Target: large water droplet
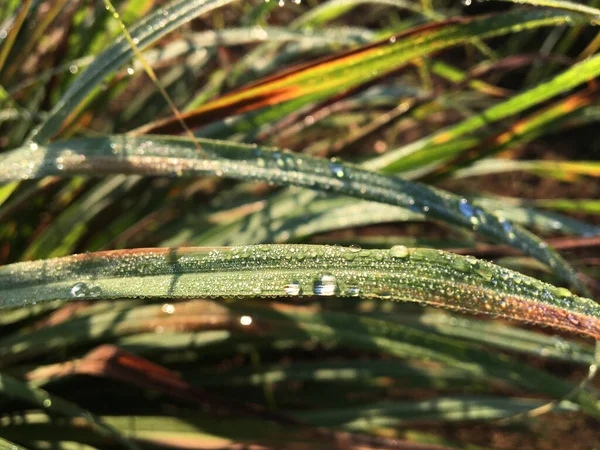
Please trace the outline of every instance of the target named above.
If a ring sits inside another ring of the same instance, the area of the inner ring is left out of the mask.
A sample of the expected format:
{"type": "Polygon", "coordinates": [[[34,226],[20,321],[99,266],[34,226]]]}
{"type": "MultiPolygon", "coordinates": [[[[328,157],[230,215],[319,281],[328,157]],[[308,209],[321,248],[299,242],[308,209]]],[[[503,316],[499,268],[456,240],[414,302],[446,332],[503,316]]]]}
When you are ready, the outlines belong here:
{"type": "Polygon", "coordinates": [[[79,282],[72,286],[72,287],[70,291],[71,296],[75,298],[81,298],[85,297],[89,295],[89,290],[88,286],[84,283],[83,282],[79,282]]]}
{"type": "Polygon", "coordinates": [[[287,295],[294,296],[300,295],[301,291],[301,285],[296,281],[293,282],[284,286],[284,291],[287,295]]]}
{"type": "Polygon", "coordinates": [[[399,258],[405,258],[409,256],[409,252],[408,248],[403,245],[395,245],[390,249],[390,253],[392,257],[399,258]]]}
{"type": "Polygon", "coordinates": [[[336,278],[332,275],[322,275],[315,280],[313,288],[315,295],[322,296],[331,296],[335,295],[338,289],[336,278]]]}

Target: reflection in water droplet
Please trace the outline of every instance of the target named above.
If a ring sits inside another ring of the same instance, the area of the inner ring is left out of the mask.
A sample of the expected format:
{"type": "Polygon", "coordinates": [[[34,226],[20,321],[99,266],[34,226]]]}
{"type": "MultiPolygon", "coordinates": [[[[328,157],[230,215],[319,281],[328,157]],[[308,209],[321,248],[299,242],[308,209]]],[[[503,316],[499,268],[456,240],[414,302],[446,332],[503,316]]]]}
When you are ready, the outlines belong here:
{"type": "Polygon", "coordinates": [[[353,297],[358,297],[360,293],[360,289],[357,287],[349,287],[346,292],[348,296],[353,297]]]}
{"type": "Polygon", "coordinates": [[[85,297],[89,294],[89,290],[88,286],[84,283],[83,282],[79,282],[72,286],[72,287],[70,291],[71,296],[77,298],[81,298],[85,297]]]}
{"type": "Polygon", "coordinates": [[[331,296],[335,295],[338,289],[336,278],[332,275],[323,275],[315,280],[313,288],[315,295],[322,296],[331,296]]]}
{"type": "Polygon", "coordinates": [[[343,178],[345,174],[343,165],[338,162],[334,159],[333,158],[330,164],[329,163],[329,168],[332,173],[337,177],[339,178],[343,178]]]}
{"type": "Polygon", "coordinates": [[[501,219],[501,224],[502,222],[503,229],[507,235],[507,237],[511,240],[515,239],[516,236],[513,230],[513,225],[508,221],[504,219],[501,219]]]}
{"type": "Polygon", "coordinates": [[[406,258],[409,254],[408,248],[403,245],[396,245],[391,248],[390,251],[391,256],[395,257],[396,258],[406,258]]]}
{"type": "Polygon", "coordinates": [[[287,295],[294,296],[300,295],[301,291],[301,285],[296,281],[293,282],[284,286],[284,291],[287,295]]]}
{"type": "Polygon", "coordinates": [[[162,311],[168,314],[170,314],[174,313],[175,309],[174,305],[170,304],[164,304],[162,307],[162,311]]]}
{"type": "Polygon", "coordinates": [[[240,324],[243,326],[247,326],[251,325],[253,321],[252,317],[247,315],[244,315],[240,317],[240,324]]]}

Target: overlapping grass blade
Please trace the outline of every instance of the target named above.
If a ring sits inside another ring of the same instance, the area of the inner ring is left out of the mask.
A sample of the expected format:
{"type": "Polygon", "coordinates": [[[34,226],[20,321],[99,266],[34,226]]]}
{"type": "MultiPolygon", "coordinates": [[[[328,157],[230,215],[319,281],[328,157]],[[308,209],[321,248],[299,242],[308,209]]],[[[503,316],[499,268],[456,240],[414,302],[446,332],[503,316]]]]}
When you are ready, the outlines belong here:
{"type": "MultiPolygon", "coordinates": [[[[470,42],[477,38],[487,38],[539,27],[577,22],[579,18],[564,13],[535,11],[531,12],[508,13],[503,15],[476,19],[450,20],[416,28],[379,42],[288,70],[221,97],[183,115],[189,127],[196,127],[212,120],[284,102],[295,101],[296,108],[305,104],[326,99],[337,93],[350,89],[382,76],[405,65],[416,58],[450,47],[470,42]]],[[[155,132],[166,133],[180,131],[176,119],[171,118],[149,124],[136,130],[138,134],[155,132]]]]}
{"type": "Polygon", "coordinates": [[[574,285],[582,292],[587,291],[567,262],[542,241],[521,227],[472,205],[465,199],[450,193],[387,175],[382,175],[338,162],[298,155],[293,153],[231,143],[205,140],[198,141],[203,147],[206,157],[199,157],[195,144],[188,140],[179,138],[138,138],[115,136],[111,138],[90,138],[60,142],[45,147],[16,149],[0,159],[0,182],[4,182],[62,174],[130,173],[164,175],[188,175],[211,174],[246,180],[262,180],[273,183],[306,187],[316,190],[333,192],[416,210],[426,216],[471,229],[519,249],[552,267],[560,277],[574,285]]]}

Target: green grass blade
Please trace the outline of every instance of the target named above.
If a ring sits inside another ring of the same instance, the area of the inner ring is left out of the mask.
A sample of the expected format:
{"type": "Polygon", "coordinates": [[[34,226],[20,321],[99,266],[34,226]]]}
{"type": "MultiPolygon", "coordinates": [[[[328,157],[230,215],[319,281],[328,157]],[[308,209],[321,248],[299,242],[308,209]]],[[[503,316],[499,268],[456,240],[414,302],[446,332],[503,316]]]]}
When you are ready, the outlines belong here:
{"type": "MultiPolygon", "coordinates": [[[[412,163],[409,157],[413,156],[418,152],[434,153],[444,148],[444,144],[451,144],[456,138],[475,131],[498,121],[514,115],[597,77],[600,73],[600,55],[596,55],[574,65],[548,81],[540,84],[533,88],[489,108],[484,111],[461,122],[441,130],[401,148],[391,150],[384,155],[368,161],[364,166],[370,169],[384,169],[391,172],[406,170],[412,168],[412,163]]],[[[446,151],[444,156],[448,156],[446,151]]]]}
{"type": "Polygon", "coordinates": [[[567,262],[533,234],[503,218],[473,206],[465,199],[450,193],[395,177],[371,172],[339,162],[299,155],[294,153],[219,141],[199,140],[206,156],[201,159],[193,142],[180,138],[153,137],[137,138],[116,136],[111,138],[91,138],[61,142],[34,149],[27,147],[16,149],[0,159],[0,183],[52,175],[114,173],[131,173],[165,175],[189,175],[212,174],[244,180],[259,180],[285,185],[295,185],[321,191],[328,191],[407,208],[433,218],[471,229],[519,249],[552,267],[558,275],[585,293],[586,289],[567,262]]]}
{"type": "Polygon", "coordinates": [[[395,247],[390,250],[359,250],[321,246],[281,246],[274,245],[224,248],[154,249],[105,252],[0,266],[0,308],[22,307],[35,302],[54,300],[154,297],[168,298],[214,296],[226,297],[255,296],[273,297],[299,294],[327,296],[340,295],[422,302],[465,312],[485,313],[549,326],[600,338],[600,306],[590,300],[574,296],[564,288],[558,288],[483,261],[426,249],[409,250],[405,247],[395,247]]]}

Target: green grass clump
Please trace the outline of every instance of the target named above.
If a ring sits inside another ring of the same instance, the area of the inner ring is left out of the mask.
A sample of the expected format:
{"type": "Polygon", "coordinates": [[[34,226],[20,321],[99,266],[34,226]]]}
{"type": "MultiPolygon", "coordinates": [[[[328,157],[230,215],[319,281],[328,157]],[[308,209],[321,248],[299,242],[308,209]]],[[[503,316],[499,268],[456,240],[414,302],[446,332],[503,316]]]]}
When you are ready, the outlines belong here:
{"type": "Polygon", "coordinates": [[[598,250],[600,246],[598,141],[600,53],[599,2],[530,1],[466,2],[348,1],[236,2],[232,0],[122,0],[118,2],[8,1],[0,5],[0,448],[155,448],[398,448],[590,448],[599,445],[600,401],[595,379],[600,324],[598,250]]]}

